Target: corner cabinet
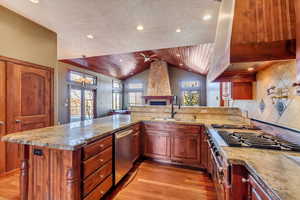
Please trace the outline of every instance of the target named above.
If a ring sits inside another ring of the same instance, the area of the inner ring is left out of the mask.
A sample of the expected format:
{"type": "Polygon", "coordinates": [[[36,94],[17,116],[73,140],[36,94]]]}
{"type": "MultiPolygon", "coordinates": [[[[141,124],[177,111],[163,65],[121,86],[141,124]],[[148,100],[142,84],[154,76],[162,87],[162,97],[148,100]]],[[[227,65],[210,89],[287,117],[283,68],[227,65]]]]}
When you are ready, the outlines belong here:
{"type": "Polygon", "coordinates": [[[144,155],[149,158],[160,160],[171,163],[196,167],[202,167],[201,158],[201,149],[202,127],[199,125],[186,125],[174,123],[156,122],[145,122],[143,126],[144,130],[144,155]]]}

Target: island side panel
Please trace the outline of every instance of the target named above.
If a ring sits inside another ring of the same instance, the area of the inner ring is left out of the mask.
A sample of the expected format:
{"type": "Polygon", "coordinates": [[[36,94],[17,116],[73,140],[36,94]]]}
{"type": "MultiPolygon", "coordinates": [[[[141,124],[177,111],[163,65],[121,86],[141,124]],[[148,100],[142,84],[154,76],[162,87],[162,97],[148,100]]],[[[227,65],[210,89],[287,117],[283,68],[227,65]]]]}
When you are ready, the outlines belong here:
{"type": "Polygon", "coordinates": [[[61,200],[78,200],[81,198],[80,189],[80,172],[81,150],[73,151],[62,150],[45,148],[46,147],[41,147],[22,145],[22,153],[20,185],[21,185],[21,200],[27,200],[31,199],[40,200],[50,200],[54,199],[61,200]]]}

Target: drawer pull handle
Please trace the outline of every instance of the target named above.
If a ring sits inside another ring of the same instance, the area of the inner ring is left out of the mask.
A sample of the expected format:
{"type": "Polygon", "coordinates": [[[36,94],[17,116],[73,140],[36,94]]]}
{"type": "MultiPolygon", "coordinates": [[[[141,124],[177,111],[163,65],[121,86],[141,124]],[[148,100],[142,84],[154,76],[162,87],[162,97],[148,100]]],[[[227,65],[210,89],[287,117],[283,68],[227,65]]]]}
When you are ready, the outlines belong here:
{"type": "Polygon", "coordinates": [[[100,191],[100,192],[103,196],[104,192],[104,191],[100,191]]]}
{"type": "Polygon", "coordinates": [[[101,159],[98,161],[102,162],[105,160],[101,159]]]}

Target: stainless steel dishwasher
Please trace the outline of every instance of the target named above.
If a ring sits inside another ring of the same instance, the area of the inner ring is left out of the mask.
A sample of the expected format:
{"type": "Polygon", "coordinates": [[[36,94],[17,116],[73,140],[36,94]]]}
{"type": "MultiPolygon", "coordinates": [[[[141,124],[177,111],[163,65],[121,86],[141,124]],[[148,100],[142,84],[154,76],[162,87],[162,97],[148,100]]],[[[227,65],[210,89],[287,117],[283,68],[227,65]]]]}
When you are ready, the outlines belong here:
{"type": "Polygon", "coordinates": [[[123,131],[117,132],[115,134],[115,184],[117,184],[128,172],[133,166],[133,160],[134,158],[132,149],[133,139],[133,130],[127,130],[123,131]]]}

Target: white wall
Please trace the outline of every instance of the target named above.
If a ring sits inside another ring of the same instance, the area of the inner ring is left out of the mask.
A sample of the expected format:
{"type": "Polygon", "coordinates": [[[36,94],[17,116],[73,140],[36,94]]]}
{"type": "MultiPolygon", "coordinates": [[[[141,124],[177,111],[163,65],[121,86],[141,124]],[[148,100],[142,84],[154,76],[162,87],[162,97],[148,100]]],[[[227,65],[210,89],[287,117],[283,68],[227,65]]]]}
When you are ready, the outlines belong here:
{"type": "Polygon", "coordinates": [[[210,107],[219,107],[220,105],[220,83],[211,83],[207,82],[207,106],[210,107]]]}

